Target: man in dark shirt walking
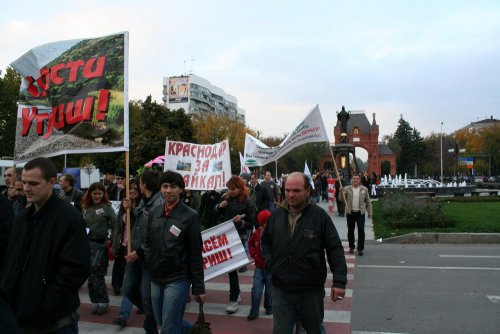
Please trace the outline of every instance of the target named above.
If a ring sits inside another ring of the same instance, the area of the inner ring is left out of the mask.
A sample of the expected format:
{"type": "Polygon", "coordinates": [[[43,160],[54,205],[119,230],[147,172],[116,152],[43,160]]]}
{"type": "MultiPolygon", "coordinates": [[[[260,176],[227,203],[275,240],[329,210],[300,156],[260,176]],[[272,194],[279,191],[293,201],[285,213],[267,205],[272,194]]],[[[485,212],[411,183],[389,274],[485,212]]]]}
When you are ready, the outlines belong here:
{"type": "Polygon", "coordinates": [[[274,325],[273,334],[290,334],[299,317],[307,333],[314,334],[320,334],[324,313],[324,299],[325,293],[324,286],[327,275],[325,252],[333,278],[333,284],[331,290],[331,299],[335,302],[344,298],[347,281],[347,268],[342,243],[331,219],[323,209],[309,202],[310,190],[309,179],[304,173],[294,172],[288,177],[285,187],[286,199],[282,205],[276,209],[269,219],[268,223],[261,236],[261,249],[267,269],[271,271],[273,286],[272,296],[274,325]]]}
{"type": "Polygon", "coordinates": [[[22,179],[27,200],[31,205],[17,216],[10,237],[11,241],[7,250],[1,288],[12,308],[22,333],[78,333],[78,316],[77,311],[80,304],[78,290],[89,276],[90,270],[90,255],[89,244],[82,216],[73,206],[57,197],[52,188],[57,181],[57,171],[55,166],[48,158],[35,158],[26,164],[22,172],[22,179]]]}

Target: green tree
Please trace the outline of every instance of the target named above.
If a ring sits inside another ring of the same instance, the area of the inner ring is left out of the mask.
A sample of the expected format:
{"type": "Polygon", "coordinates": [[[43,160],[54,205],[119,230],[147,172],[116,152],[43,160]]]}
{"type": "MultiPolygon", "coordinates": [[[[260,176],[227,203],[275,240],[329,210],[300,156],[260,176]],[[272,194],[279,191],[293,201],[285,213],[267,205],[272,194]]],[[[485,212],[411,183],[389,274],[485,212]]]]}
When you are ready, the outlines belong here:
{"type": "Polygon", "coordinates": [[[5,156],[12,157],[14,153],[15,139],[16,135],[17,109],[16,103],[18,98],[21,81],[21,77],[12,67],[7,67],[6,71],[3,77],[0,77],[0,143],[1,141],[0,150],[0,156],[5,156]]]}
{"type": "Polygon", "coordinates": [[[421,169],[425,161],[424,156],[426,150],[425,143],[419,132],[415,127],[411,133],[411,145],[409,149],[410,159],[410,163],[415,167],[414,173],[414,177],[418,177],[418,173],[422,173],[421,169]]]}
{"type": "Polygon", "coordinates": [[[399,121],[398,127],[393,137],[395,143],[389,141],[389,147],[397,154],[397,173],[400,174],[408,173],[408,175],[414,174],[417,169],[419,164],[422,168],[424,158],[422,159],[425,153],[425,143],[419,132],[416,128],[412,128],[410,125],[401,115],[399,121]]]}

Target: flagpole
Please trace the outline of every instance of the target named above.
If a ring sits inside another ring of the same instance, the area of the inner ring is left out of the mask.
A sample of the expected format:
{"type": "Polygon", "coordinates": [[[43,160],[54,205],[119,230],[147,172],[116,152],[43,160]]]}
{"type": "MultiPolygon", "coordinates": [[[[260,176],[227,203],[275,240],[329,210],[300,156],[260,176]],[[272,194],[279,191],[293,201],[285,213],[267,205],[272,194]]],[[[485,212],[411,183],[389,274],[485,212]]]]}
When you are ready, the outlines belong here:
{"type": "Polygon", "coordinates": [[[278,160],[275,160],[275,184],[278,179],[278,169],[277,171],[278,164],[278,160]]]}
{"type": "MultiPolygon", "coordinates": [[[[127,254],[131,254],[131,240],[130,236],[131,228],[130,223],[131,219],[130,214],[130,207],[127,207],[126,212],[126,222],[127,244],[127,254]]],[[[129,151],[125,151],[125,165],[126,169],[125,184],[125,189],[126,193],[125,196],[126,198],[130,198],[129,193],[129,161],[129,151]]],[[[132,201],[130,201],[130,202],[132,206],[132,201]]]]}
{"type": "MultiPolygon", "coordinates": [[[[343,187],[340,178],[340,176],[335,158],[330,144],[328,140],[327,142],[333,162],[336,174],[339,184],[339,190],[343,190],[343,187]]],[[[345,195],[343,191],[341,191],[344,202],[346,206],[348,205],[346,200],[345,195]]]]}

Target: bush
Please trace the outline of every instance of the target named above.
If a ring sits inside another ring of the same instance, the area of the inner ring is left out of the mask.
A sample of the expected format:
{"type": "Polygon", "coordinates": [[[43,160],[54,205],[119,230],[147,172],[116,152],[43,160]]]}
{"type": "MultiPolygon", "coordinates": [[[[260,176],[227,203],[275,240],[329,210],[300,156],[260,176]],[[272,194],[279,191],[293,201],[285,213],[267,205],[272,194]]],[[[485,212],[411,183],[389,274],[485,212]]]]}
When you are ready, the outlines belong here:
{"type": "Polygon", "coordinates": [[[380,204],[383,218],[389,223],[392,228],[435,228],[454,227],[455,223],[444,214],[442,210],[443,202],[433,198],[419,198],[398,189],[392,192],[386,192],[380,200],[380,204]]]}

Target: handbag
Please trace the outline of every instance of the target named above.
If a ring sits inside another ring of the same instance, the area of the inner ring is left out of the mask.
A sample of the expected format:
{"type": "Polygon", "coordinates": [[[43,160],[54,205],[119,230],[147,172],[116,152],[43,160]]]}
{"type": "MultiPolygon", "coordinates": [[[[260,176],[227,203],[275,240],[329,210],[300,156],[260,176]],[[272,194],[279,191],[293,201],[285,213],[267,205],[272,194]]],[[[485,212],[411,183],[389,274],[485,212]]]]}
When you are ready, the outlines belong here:
{"type": "Polygon", "coordinates": [[[212,332],[210,328],[210,323],[206,322],[205,319],[203,308],[203,303],[199,303],[199,315],[197,320],[189,330],[188,334],[212,334],[212,332]]]}

